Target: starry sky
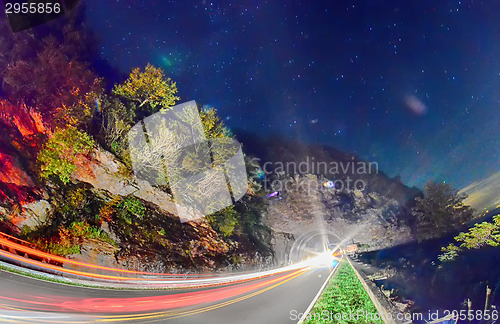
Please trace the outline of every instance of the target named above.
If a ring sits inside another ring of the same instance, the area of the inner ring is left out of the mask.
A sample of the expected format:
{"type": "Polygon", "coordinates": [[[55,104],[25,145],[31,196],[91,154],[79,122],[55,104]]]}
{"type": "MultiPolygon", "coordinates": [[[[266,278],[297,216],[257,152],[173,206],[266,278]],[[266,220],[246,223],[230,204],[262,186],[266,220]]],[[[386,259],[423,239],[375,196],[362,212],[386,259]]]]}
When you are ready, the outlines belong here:
{"type": "Polygon", "coordinates": [[[355,154],[364,159],[378,162],[380,169],[391,176],[400,175],[404,184],[422,187],[427,180],[445,181],[460,188],[500,171],[500,2],[496,0],[472,1],[278,1],[248,1],[86,0],[86,25],[99,37],[101,58],[124,74],[138,66],[143,67],[148,62],[161,67],[178,85],[182,101],[192,100],[216,107],[229,127],[266,135],[276,134],[312,143],[326,144],[355,154]]]}

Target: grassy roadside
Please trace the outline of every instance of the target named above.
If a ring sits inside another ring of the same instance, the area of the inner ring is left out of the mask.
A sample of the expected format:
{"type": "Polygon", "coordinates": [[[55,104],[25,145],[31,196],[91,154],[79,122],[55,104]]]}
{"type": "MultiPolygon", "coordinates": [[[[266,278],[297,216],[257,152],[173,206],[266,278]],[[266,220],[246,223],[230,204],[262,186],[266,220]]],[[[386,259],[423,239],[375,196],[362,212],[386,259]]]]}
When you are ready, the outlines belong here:
{"type": "Polygon", "coordinates": [[[354,272],[350,264],[344,259],[340,265],[311,311],[306,317],[303,323],[308,324],[345,323],[367,324],[371,323],[378,324],[383,324],[383,323],[373,303],[354,272]]]}

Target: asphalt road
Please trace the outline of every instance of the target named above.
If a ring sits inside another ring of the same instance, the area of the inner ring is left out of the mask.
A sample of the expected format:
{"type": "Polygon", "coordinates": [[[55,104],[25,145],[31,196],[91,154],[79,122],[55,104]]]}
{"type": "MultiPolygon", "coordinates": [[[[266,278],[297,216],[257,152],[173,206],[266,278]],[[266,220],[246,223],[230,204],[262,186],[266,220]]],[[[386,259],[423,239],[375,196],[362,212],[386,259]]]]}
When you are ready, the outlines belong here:
{"type": "Polygon", "coordinates": [[[64,285],[34,279],[0,271],[0,322],[27,323],[76,323],[107,322],[156,323],[201,323],[206,324],[219,323],[270,323],[277,324],[298,322],[290,319],[291,312],[301,313],[305,311],[330,273],[330,268],[324,267],[300,271],[292,271],[248,282],[203,289],[175,290],[110,290],[94,289],[64,285]]]}
{"type": "Polygon", "coordinates": [[[298,320],[291,320],[291,311],[297,311],[292,314],[303,313],[308,307],[318,292],[331,271],[328,267],[324,268],[316,268],[301,275],[272,289],[265,291],[260,294],[226,306],[220,307],[200,313],[168,321],[168,323],[199,324],[233,323],[244,324],[253,324],[257,323],[268,324],[286,324],[297,323],[298,320]]]}

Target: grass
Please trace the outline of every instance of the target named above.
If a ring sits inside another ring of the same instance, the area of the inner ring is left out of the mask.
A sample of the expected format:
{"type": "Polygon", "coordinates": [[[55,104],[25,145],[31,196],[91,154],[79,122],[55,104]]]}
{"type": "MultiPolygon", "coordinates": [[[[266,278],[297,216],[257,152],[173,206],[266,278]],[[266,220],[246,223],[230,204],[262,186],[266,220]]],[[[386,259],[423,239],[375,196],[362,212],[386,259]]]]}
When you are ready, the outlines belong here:
{"type": "Polygon", "coordinates": [[[372,301],[360,282],[350,264],[345,260],[343,260],[336,272],[332,277],[328,285],[316,303],[304,322],[306,324],[346,323],[367,324],[372,323],[376,324],[383,323],[372,301]]]}

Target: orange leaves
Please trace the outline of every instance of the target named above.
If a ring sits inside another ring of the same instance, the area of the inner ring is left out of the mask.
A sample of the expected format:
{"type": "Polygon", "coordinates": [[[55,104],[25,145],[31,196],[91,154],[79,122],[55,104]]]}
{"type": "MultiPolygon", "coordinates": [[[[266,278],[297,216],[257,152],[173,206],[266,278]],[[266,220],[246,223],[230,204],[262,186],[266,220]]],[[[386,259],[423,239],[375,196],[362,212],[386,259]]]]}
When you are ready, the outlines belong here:
{"type": "Polygon", "coordinates": [[[0,120],[10,126],[14,128],[24,136],[30,135],[37,131],[34,125],[30,115],[28,113],[28,109],[24,106],[15,106],[5,100],[0,99],[0,120]]]}

